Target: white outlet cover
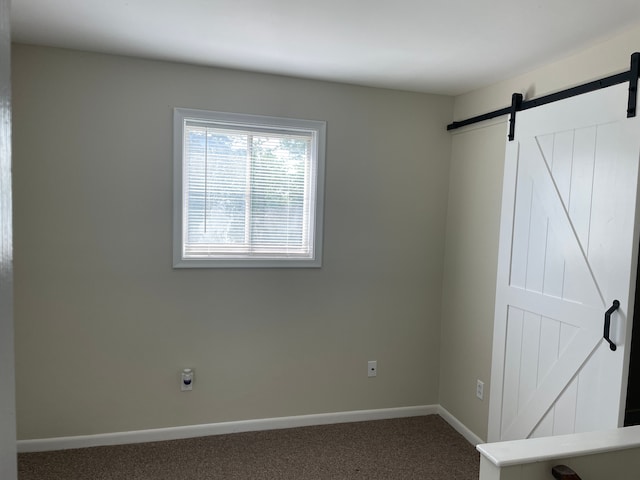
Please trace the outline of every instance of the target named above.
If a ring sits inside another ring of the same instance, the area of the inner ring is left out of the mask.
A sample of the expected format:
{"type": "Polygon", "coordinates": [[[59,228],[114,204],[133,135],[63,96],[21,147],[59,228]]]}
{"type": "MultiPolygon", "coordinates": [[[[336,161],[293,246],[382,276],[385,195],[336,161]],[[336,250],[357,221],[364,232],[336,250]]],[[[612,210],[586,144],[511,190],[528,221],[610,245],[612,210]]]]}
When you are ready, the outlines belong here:
{"type": "Polygon", "coordinates": [[[480,400],[483,400],[484,392],[484,382],[477,380],[477,384],[476,395],[480,400]]]}
{"type": "Polygon", "coordinates": [[[193,369],[184,369],[181,373],[180,383],[181,391],[189,391],[193,390],[194,374],[193,369]]]}
{"type": "Polygon", "coordinates": [[[368,377],[373,377],[377,376],[377,361],[373,360],[375,361],[368,361],[368,377]]]}

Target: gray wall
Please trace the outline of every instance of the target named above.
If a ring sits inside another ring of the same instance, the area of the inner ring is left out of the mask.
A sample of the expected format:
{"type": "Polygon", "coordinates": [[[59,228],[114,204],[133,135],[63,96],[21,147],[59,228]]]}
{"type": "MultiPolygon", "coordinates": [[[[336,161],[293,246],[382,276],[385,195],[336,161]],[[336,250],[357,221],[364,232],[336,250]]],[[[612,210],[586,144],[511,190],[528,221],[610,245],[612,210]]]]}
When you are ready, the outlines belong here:
{"type": "Polygon", "coordinates": [[[628,69],[629,55],[640,46],[640,26],[573,56],[454,99],[182,65],[25,46],[14,47],[15,314],[19,438],[41,438],[269,417],[439,403],[477,435],[486,439],[498,231],[506,118],[448,135],[443,128],[453,117],[461,119],[507,105],[513,91],[535,96],[628,69]],[[328,138],[324,268],[317,270],[171,270],[171,108],[176,106],[328,120],[328,138]],[[178,392],[177,371],[186,366],[197,368],[196,390],[186,395],[178,392]],[[364,372],[369,359],[379,360],[379,377],[369,380],[364,372]],[[485,382],[485,401],[475,399],[475,383],[478,378],[485,382]]]}
{"type": "Polygon", "coordinates": [[[442,282],[451,136],[443,128],[451,120],[452,98],[351,86],[70,51],[16,45],[13,51],[14,116],[15,293],[18,438],[25,439],[100,433],[280,416],[433,404],[438,403],[442,282]],[[328,124],[324,261],[322,269],[178,270],[171,269],[172,203],[171,114],[174,106],[325,120],[328,124]],[[180,393],[177,374],[183,366],[197,369],[193,393],[180,393]],[[366,361],[378,360],[378,378],[366,378],[366,361]]]}
{"type": "Polygon", "coordinates": [[[16,461],[16,427],[14,373],[14,336],[13,313],[12,226],[11,163],[11,100],[10,77],[10,41],[9,4],[8,0],[0,0],[0,478],[10,480],[17,478],[16,461]]]}

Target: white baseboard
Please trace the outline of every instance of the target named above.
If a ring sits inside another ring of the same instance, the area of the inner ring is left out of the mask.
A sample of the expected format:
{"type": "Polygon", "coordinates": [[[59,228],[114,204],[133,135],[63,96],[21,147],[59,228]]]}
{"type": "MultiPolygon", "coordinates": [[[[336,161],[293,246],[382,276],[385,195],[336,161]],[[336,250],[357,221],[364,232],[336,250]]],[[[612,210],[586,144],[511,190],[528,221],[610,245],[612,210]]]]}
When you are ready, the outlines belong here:
{"type": "MultiPolygon", "coordinates": [[[[354,422],[439,414],[448,422],[452,419],[459,425],[463,425],[438,405],[423,405],[418,406],[330,413],[284,417],[237,421],[145,430],[89,435],[23,440],[17,442],[18,452],[23,453],[124,444],[150,442],[243,432],[269,430],[319,425],[354,422]],[[445,411],[448,416],[442,415],[441,411],[445,411]]],[[[456,425],[452,424],[455,429],[459,431],[456,425]]]]}
{"type": "Polygon", "coordinates": [[[468,441],[473,445],[476,446],[479,444],[485,443],[485,441],[474,433],[455,417],[443,407],[439,404],[437,407],[437,413],[459,433],[468,441]]]}

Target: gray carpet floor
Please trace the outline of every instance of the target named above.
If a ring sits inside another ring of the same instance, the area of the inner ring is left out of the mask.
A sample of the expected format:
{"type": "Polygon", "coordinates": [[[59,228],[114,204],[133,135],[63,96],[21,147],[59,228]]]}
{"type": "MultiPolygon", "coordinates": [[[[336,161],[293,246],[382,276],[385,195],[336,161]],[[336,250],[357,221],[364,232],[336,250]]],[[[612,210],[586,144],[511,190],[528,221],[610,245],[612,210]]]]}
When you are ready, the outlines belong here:
{"type": "Polygon", "coordinates": [[[243,433],[169,441],[57,451],[18,454],[19,480],[134,480],[285,479],[289,480],[333,479],[408,480],[412,479],[435,480],[477,480],[479,472],[479,456],[474,447],[437,415],[420,417],[243,433]]]}

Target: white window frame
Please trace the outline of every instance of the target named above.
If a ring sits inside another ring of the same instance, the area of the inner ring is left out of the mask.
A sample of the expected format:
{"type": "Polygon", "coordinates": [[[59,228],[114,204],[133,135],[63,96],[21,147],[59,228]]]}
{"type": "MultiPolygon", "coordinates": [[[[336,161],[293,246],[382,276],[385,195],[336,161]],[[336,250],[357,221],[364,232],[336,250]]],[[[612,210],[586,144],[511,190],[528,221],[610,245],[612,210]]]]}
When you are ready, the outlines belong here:
{"type": "Polygon", "coordinates": [[[297,119],[211,111],[182,108],[174,108],[173,125],[174,140],[173,229],[173,268],[234,268],[238,267],[253,268],[319,268],[322,264],[323,216],[324,194],[326,122],[322,121],[297,119]],[[186,237],[185,230],[185,214],[187,207],[185,197],[184,156],[184,129],[187,121],[233,125],[271,129],[296,130],[313,133],[312,152],[311,152],[315,175],[312,181],[310,194],[315,196],[315,210],[310,213],[315,217],[310,221],[313,231],[311,235],[312,253],[309,258],[289,257],[268,258],[251,256],[243,257],[235,256],[231,258],[222,257],[188,258],[183,255],[186,237]]]}

